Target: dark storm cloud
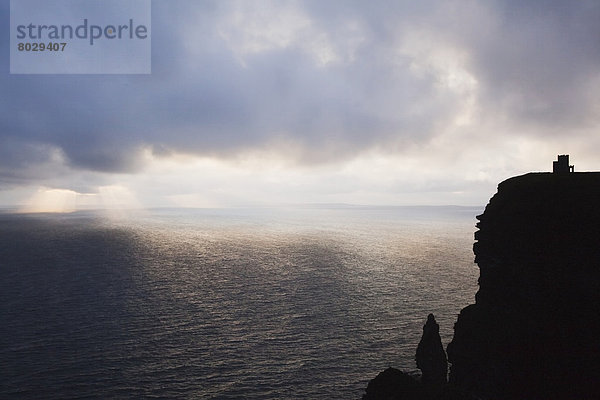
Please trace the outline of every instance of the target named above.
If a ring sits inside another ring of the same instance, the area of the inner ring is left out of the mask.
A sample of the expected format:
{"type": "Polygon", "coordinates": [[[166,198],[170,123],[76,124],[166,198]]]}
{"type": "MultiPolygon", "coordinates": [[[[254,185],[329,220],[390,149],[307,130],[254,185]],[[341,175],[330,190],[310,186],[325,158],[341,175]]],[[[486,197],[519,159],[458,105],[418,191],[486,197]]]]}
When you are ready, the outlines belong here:
{"type": "MultiPolygon", "coordinates": [[[[0,135],[1,139],[0,182],[34,178],[35,165],[46,166],[57,150],[70,168],[114,173],[136,171],[142,164],[141,149],[151,149],[157,156],[177,152],[228,157],[248,149],[268,148],[282,142],[293,144],[299,161],[313,163],[347,158],[373,147],[401,150],[406,144],[427,142],[459,112],[462,98],[451,91],[439,90],[439,76],[414,73],[411,57],[398,51],[402,36],[413,28],[426,28],[467,53],[467,64],[479,85],[477,100],[487,112],[504,113],[516,124],[523,122],[548,127],[598,122],[592,108],[597,102],[597,93],[590,93],[588,81],[598,77],[600,25],[598,2],[500,2],[477,6],[472,2],[342,2],[304,1],[297,4],[311,21],[309,29],[319,32],[332,50],[340,54],[341,61],[320,66],[302,43],[311,38],[295,37],[289,45],[275,45],[263,51],[236,53],[235,44],[225,38],[223,22],[232,16],[237,2],[153,1],[153,74],[149,76],[9,76],[7,62],[2,65],[0,80],[0,135]],[[350,21],[359,25],[358,41],[346,55],[350,21]]],[[[8,55],[8,33],[6,28],[0,39],[0,51],[8,55]]],[[[0,18],[8,22],[8,0],[0,3],[0,18]]],[[[273,2],[273,7],[288,6],[295,3],[273,2]]]]}

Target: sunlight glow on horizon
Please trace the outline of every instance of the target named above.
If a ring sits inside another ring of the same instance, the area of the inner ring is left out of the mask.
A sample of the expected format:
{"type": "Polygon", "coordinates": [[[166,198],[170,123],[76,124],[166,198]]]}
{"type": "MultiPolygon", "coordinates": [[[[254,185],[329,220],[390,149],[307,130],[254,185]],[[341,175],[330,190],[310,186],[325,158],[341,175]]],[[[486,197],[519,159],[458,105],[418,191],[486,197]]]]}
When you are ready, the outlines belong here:
{"type": "Polygon", "coordinates": [[[98,193],[79,193],[73,190],[65,189],[47,188],[41,187],[28,199],[24,203],[17,211],[21,213],[68,213],[80,210],[100,209],[103,210],[118,210],[137,209],[142,208],[141,203],[137,200],[135,196],[128,188],[121,186],[114,185],[112,186],[104,186],[98,187],[98,193]]]}
{"type": "Polygon", "coordinates": [[[77,210],[76,203],[76,199],[79,194],[75,191],[63,189],[52,189],[40,188],[31,198],[26,201],[25,205],[21,207],[18,211],[24,213],[67,213],[77,210]]]}

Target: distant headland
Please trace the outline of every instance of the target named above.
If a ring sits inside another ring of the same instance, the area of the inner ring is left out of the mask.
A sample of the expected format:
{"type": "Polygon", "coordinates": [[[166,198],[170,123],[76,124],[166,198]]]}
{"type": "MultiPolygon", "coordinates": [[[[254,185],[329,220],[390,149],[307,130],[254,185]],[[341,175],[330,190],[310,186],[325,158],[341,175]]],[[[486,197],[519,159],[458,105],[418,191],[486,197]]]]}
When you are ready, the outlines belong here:
{"type": "Polygon", "coordinates": [[[568,155],[559,155],[551,173],[530,173],[503,181],[478,220],[474,246],[475,260],[480,269],[479,287],[475,302],[461,311],[455,324],[453,341],[447,345],[447,359],[450,364],[449,380],[440,382],[439,371],[445,368],[446,359],[439,352],[435,319],[432,314],[428,318],[417,354],[417,363],[423,374],[420,380],[394,369],[386,370],[370,382],[363,399],[535,399],[600,399],[600,172],[575,172],[568,155]],[[428,342],[429,350],[423,351],[423,342],[428,342]]]}

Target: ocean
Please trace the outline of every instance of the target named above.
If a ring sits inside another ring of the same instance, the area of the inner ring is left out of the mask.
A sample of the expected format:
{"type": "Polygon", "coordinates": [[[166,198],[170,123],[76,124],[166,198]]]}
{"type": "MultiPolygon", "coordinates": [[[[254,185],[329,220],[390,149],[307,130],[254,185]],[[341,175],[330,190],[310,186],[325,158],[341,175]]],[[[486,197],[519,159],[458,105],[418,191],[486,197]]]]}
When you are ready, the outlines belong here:
{"type": "Polygon", "coordinates": [[[314,206],[218,210],[160,209],[116,214],[89,211],[66,214],[0,214],[0,399],[116,399],[161,398],[204,399],[360,399],[369,380],[389,366],[416,372],[414,356],[428,313],[436,314],[444,347],[451,340],[457,313],[475,299],[478,274],[472,251],[475,217],[483,208],[457,207],[368,207],[314,206]]]}

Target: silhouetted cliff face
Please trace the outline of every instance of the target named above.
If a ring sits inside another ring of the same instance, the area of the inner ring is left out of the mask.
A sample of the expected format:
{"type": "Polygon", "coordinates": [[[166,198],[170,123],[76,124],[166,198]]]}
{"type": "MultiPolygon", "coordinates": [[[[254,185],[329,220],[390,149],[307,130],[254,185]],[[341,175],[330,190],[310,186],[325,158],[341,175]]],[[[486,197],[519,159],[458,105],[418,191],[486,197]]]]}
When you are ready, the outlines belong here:
{"type": "Polygon", "coordinates": [[[600,399],[600,173],[573,173],[561,174],[535,173],[512,178],[502,182],[479,219],[474,250],[480,271],[479,288],[475,304],[462,310],[456,323],[453,341],[448,346],[448,357],[451,364],[450,383],[484,398],[497,399],[600,399]]]}

